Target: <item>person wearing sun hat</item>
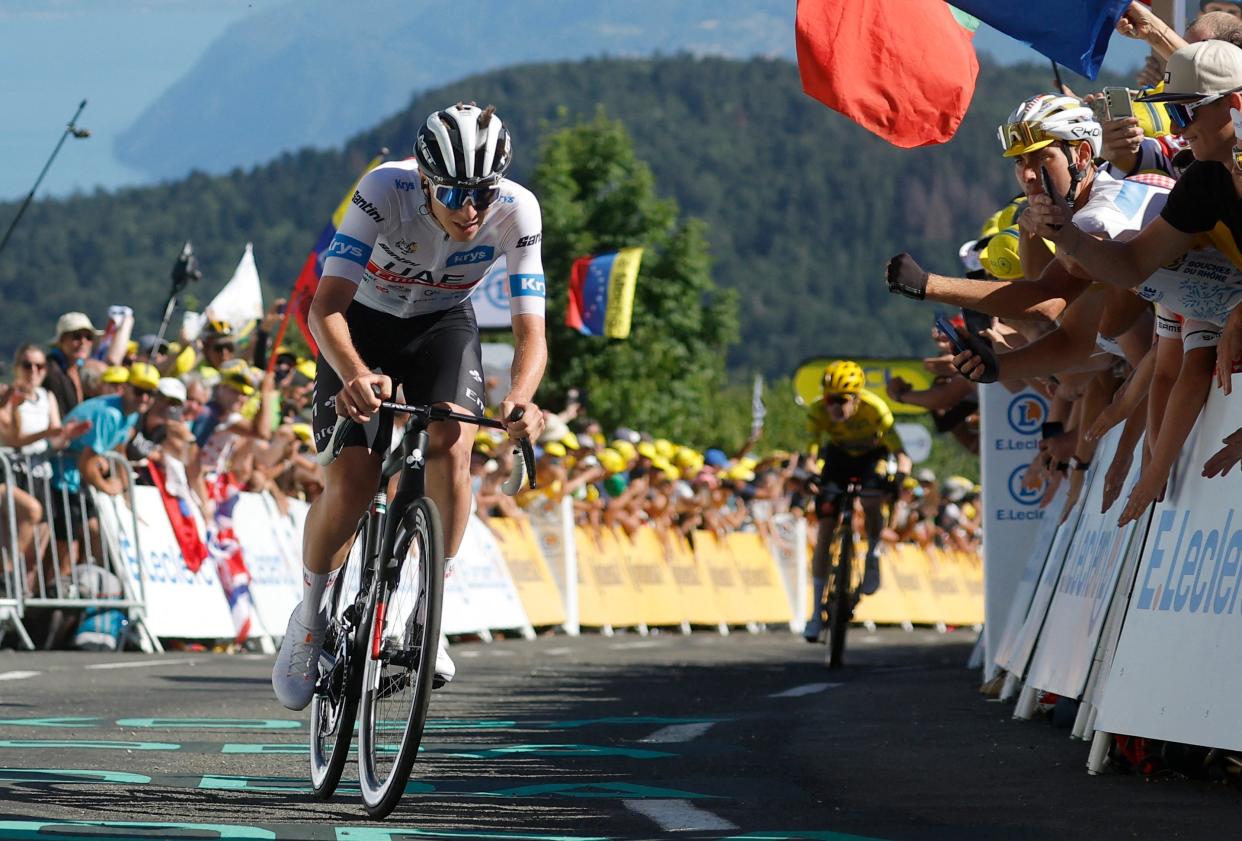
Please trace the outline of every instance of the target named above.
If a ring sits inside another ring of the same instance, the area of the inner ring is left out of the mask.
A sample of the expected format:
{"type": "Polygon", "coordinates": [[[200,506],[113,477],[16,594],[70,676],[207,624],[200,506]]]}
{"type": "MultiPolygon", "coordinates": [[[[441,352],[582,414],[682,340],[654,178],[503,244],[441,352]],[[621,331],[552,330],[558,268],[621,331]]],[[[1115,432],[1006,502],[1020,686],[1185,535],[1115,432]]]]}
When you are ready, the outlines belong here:
{"type": "Polygon", "coordinates": [[[56,397],[62,416],[85,398],[81,383],[81,367],[89,359],[95,343],[101,333],[94,326],[86,314],[74,311],[61,315],[57,322],[55,333],[48,342],[53,346],[47,354],[49,364],[44,386],[56,397]]]}

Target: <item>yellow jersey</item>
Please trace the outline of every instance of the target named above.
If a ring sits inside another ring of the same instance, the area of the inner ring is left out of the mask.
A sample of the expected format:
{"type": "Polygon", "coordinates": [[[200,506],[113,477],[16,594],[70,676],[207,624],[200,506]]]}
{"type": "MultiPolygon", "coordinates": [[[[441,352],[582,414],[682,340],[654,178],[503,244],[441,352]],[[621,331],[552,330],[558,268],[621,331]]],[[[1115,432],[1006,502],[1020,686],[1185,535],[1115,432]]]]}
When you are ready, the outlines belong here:
{"type": "Polygon", "coordinates": [[[822,397],[811,404],[808,410],[808,430],[820,444],[826,437],[831,445],[851,455],[860,455],[881,447],[893,453],[903,450],[904,446],[894,428],[894,418],[887,404],[880,397],[863,388],[858,394],[858,405],[855,412],[849,419],[839,422],[832,419],[822,397]]]}

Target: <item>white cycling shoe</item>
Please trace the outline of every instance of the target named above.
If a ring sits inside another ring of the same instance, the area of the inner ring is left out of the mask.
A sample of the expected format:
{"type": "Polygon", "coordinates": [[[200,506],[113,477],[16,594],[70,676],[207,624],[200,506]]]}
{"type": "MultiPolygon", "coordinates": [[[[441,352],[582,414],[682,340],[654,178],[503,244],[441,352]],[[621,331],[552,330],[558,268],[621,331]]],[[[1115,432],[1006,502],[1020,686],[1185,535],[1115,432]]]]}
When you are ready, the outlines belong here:
{"type": "Polygon", "coordinates": [[[312,699],[319,672],[318,663],[326,628],[309,628],[301,621],[301,602],[293,609],[272,673],[272,685],[280,704],[291,710],[301,710],[306,708],[312,699]]]}
{"type": "Polygon", "coordinates": [[[433,689],[438,688],[452,681],[455,675],[455,665],[448,653],[448,643],[445,636],[441,635],[439,639],[433,684],[433,689]]]}

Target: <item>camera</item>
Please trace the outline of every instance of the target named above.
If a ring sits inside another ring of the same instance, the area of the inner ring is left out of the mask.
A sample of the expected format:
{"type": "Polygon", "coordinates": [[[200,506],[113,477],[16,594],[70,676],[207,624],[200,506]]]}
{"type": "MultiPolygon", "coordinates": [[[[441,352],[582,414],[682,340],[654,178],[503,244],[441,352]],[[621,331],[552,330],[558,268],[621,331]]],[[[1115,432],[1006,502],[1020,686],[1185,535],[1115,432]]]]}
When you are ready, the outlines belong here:
{"type": "Polygon", "coordinates": [[[201,279],[202,273],[198,266],[198,261],[193,252],[192,243],[186,240],[171,273],[171,278],[175,288],[181,288],[191,282],[201,279]]]}

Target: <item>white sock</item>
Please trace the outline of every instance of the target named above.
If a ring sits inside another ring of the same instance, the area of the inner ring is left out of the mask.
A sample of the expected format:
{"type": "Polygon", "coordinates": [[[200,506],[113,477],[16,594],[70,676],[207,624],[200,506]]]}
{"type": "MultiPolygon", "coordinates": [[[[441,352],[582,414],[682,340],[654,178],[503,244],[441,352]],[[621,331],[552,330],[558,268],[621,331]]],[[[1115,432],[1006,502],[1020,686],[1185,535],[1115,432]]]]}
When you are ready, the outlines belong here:
{"type": "Polygon", "coordinates": [[[340,570],[322,574],[314,573],[303,567],[304,594],[302,604],[302,622],[309,627],[326,627],[328,619],[327,595],[330,591],[340,570]]]}
{"type": "Polygon", "coordinates": [[[450,578],[453,573],[453,566],[455,561],[455,557],[446,557],[444,562],[445,578],[446,579],[450,578]]]}

